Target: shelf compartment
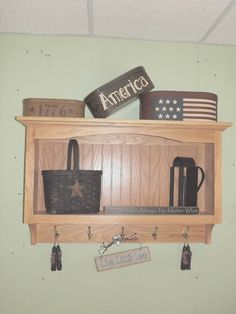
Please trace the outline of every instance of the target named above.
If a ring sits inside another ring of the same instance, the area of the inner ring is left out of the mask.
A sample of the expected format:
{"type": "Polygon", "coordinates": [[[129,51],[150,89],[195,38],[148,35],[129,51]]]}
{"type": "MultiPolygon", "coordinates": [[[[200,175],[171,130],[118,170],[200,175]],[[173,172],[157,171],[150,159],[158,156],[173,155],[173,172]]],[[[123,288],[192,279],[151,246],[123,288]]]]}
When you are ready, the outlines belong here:
{"type": "MultiPolygon", "coordinates": [[[[162,206],[168,206],[169,200],[169,172],[174,159],[178,156],[195,158],[196,164],[204,169],[206,175],[206,179],[198,194],[198,205],[201,211],[211,214],[214,214],[214,187],[213,183],[214,173],[214,149],[213,144],[185,143],[177,143],[166,139],[159,142],[159,138],[155,138],[150,141],[150,137],[142,136],[141,139],[142,143],[130,144],[131,140],[128,135],[124,144],[109,144],[105,143],[103,137],[97,137],[97,144],[85,143],[87,137],[77,138],[80,145],[80,161],[81,169],[103,170],[102,181],[101,206],[100,210],[102,211],[103,206],[154,206],[157,204],[166,204],[162,206]]],[[[66,158],[68,141],[40,140],[35,140],[34,187],[33,191],[34,199],[34,214],[45,213],[42,177],[41,170],[66,169],[66,158]]],[[[115,135],[118,139],[119,134],[115,135]]]]}

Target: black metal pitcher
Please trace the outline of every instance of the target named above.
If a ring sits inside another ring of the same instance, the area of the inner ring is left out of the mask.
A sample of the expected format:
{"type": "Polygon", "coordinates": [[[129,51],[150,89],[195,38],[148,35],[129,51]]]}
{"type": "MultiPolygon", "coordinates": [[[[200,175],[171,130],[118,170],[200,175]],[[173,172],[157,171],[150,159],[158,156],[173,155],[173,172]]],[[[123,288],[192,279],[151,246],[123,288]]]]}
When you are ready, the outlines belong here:
{"type": "Polygon", "coordinates": [[[205,178],[205,173],[201,167],[195,165],[195,162],[193,158],[185,157],[176,157],[173,162],[173,164],[170,170],[170,186],[169,205],[174,207],[175,183],[175,179],[177,168],[178,170],[178,202],[177,206],[181,206],[188,207],[188,206],[195,207],[197,206],[197,194],[203,183],[205,178]],[[201,178],[199,183],[198,174],[199,170],[201,174],[201,178]]]}

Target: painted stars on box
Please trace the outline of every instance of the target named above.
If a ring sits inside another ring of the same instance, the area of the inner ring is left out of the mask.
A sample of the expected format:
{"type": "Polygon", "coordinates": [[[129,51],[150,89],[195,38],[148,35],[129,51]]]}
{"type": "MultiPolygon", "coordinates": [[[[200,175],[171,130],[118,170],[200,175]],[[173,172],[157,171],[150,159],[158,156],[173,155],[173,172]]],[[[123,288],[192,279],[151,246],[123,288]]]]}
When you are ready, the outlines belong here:
{"type": "Polygon", "coordinates": [[[161,120],[183,120],[183,100],[181,99],[173,98],[175,99],[167,98],[158,98],[153,102],[152,106],[156,116],[156,119],[161,120]]]}

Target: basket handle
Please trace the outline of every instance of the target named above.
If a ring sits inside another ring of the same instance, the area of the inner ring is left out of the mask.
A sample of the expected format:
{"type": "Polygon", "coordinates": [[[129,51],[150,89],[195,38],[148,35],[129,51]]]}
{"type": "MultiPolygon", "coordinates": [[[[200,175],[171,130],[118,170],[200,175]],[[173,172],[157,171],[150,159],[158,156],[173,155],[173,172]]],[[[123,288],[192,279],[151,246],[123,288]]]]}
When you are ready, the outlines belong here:
{"type": "Polygon", "coordinates": [[[79,170],[79,147],[78,143],[76,139],[70,139],[68,146],[67,163],[67,170],[79,170]],[[72,162],[72,150],[73,152],[73,169],[71,168],[72,162]]]}

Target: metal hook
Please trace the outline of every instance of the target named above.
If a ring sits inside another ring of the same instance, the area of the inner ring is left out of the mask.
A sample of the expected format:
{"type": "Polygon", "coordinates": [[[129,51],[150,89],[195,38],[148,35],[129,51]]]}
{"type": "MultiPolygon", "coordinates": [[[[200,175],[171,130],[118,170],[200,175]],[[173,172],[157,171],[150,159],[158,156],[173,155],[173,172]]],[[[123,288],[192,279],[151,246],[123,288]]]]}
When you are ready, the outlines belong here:
{"type": "Polygon", "coordinates": [[[54,245],[56,246],[58,243],[58,239],[60,235],[60,234],[57,230],[56,226],[54,226],[54,245]]]}
{"type": "Polygon", "coordinates": [[[125,237],[124,229],[123,225],[121,229],[121,234],[120,235],[123,240],[125,237]]]}
{"type": "Polygon", "coordinates": [[[189,232],[189,228],[188,225],[184,231],[183,229],[183,236],[185,240],[186,241],[187,241],[189,233],[188,230],[189,232]]]}
{"type": "Polygon", "coordinates": [[[158,233],[158,228],[156,225],[152,233],[153,240],[154,238],[156,240],[158,233]]]}
{"type": "Polygon", "coordinates": [[[137,233],[136,232],[132,234],[128,237],[129,236],[125,236],[125,238],[123,240],[124,242],[129,241],[137,241],[138,240],[137,233]]]}
{"type": "Polygon", "coordinates": [[[87,232],[88,236],[88,238],[90,241],[93,235],[91,231],[91,226],[88,226],[88,234],[87,232]]]}
{"type": "Polygon", "coordinates": [[[120,242],[125,242],[131,240],[136,240],[134,241],[138,240],[137,234],[136,232],[130,235],[131,236],[126,236],[124,232],[124,228],[122,225],[122,230],[120,236],[122,241],[120,242]]]}

